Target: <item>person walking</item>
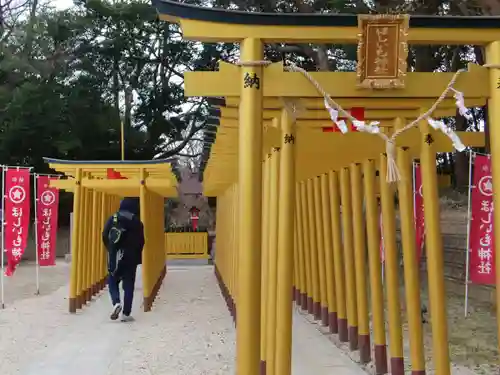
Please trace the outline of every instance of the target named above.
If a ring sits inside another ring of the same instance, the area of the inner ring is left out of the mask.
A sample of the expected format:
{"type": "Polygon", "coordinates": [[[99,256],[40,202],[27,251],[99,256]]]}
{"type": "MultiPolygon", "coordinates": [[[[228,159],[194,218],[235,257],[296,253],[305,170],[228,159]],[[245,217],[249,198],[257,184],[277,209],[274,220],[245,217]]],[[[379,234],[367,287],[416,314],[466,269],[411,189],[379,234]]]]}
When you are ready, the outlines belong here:
{"type": "Polygon", "coordinates": [[[103,241],[108,253],[108,286],[111,299],[113,306],[110,318],[112,320],[117,320],[122,312],[122,321],[126,322],[134,320],[131,314],[134,292],[137,266],[142,263],[142,252],[145,242],[143,224],[140,219],[140,204],[139,198],[125,198],[121,201],[119,210],[108,219],[104,227],[102,234],[103,241]],[[121,303],[119,285],[121,281],[124,294],[123,307],[121,303]]]}

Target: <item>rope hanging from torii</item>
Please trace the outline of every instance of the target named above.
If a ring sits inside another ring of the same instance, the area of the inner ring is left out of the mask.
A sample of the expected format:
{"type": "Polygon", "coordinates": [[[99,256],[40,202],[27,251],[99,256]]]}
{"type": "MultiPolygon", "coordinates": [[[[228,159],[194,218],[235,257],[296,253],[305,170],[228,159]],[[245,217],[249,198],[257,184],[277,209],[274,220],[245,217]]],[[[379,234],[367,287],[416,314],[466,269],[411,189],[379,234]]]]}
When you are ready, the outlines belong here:
{"type": "MultiPolygon", "coordinates": [[[[344,120],[339,120],[339,114],[350,120],[357,131],[375,134],[384,139],[386,144],[387,166],[387,182],[394,182],[400,180],[400,176],[395,159],[395,140],[399,135],[412,128],[418,125],[420,121],[427,120],[430,126],[436,130],[442,131],[445,135],[449,137],[455,149],[460,152],[464,151],[466,147],[452,128],[448,126],[443,121],[431,119],[431,115],[445,98],[452,92],[456,101],[456,105],[460,114],[468,120],[472,118],[470,111],[465,106],[463,93],[457,90],[453,87],[461,73],[466,72],[466,69],[458,70],[453,76],[446,88],[435,102],[426,112],[422,114],[416,119],[402,128],[397,130],[390,136],[380,132],[379,122],[375,121],[368,123],[356,119],[331,98],[331,97],[313,77],[310,73],[291,62],[284,69],[288,71],[301,73],[317,90],[324,98],[325,107],[329,113],[332,120],[342,133],[346,133],[348,129],[344,120]]],[[[259,61],[240,61],[235,64],[239,66],[267,66],[273,63],[264,59],[259,61]]],[[[499,65],[486,64],[482,67],[493,68],[500,68],[499,65]]]]}

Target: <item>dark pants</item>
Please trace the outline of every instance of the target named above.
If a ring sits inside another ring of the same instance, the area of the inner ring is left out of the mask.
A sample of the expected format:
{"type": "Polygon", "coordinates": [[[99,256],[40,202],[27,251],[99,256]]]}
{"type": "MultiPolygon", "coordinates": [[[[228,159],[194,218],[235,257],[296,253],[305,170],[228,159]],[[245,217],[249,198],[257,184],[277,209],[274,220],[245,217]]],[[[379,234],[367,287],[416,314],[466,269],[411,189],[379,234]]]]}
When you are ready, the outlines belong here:
{"type": "Polygon", "coordinates": [[[119,283],[122,282],[122,288],[124,293],[123,314],[129,316],[131,312],[133,300],[136,274],[136,266],[131,269],[127,269],[122,272],[120,276],[113,276],[110,274],[108,274],[108,284],[110,296],[112,301],[113,305],[120,303],[120,298],[119,283]]]}

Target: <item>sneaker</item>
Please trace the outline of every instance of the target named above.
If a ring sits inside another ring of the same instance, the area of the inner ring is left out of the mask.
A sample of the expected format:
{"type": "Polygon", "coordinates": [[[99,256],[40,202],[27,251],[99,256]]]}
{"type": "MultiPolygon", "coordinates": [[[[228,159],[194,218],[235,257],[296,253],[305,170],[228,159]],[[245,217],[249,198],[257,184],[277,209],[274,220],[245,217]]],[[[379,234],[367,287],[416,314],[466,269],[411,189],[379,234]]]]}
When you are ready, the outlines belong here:
{"type": "Polygon", "coordinates": [[[124,322],[131,322],[135,320],[132,316],[128,315],[126,315],[122,314],[121,321],[124,322]]]}
{"type": "Polygon", "coordinates": [[[121,304],[115,304],[113,307],[112,314],[111,312],[110,319],[113,320],[117,320],[122,310],[122,308],[121,304]]]}

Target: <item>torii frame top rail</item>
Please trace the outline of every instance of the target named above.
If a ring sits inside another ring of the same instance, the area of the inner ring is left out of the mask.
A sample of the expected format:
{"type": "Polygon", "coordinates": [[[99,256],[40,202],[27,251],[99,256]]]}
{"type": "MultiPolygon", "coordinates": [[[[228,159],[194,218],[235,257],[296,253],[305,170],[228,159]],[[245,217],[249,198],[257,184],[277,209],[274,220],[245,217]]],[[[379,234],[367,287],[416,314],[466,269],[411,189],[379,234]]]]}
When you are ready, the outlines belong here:
{"type": "MultiPolygon", "coordinates": [[[[160,19],[171,22],[180,23],[184,38],[210,42],[236,42],[249,37],[258,38],[267,43],[300,41],[356,44],[358,40],[358,19],[356,14],[340,14],[268,13],[257,13],[199,7],[168,0],[152,0],[153,5],[157,8],[160,19]]],[[[409,44],[470,44],[483,45],[500,39],[500,17],[416,16],[410,17],[410,26],[408,40],[409,44]]]]}
{"type": "Polygon", "coordinates": [[[51,186],[68,191],[74,191],[75,184],[79,183],[83,187],[120,196],[139,196],[140,186],[143,185],[149,189],[164,197],[172,197],[177,196],[176,186],[177,184],[176,178],[172,170],[171,159],[164,159],[140,161],[83,161],[65,160],[49,158],[44,158],[44,161],[53,169],[65,175],[68,179],[63,179],[51,181],[51,186]],[[121,178],[117,179],[109,179],[108,174],[109,170],[119,174],[121,178]],[[79,173],[83,174],[82,178],[78,182],[76,177],[79,173]]]}

